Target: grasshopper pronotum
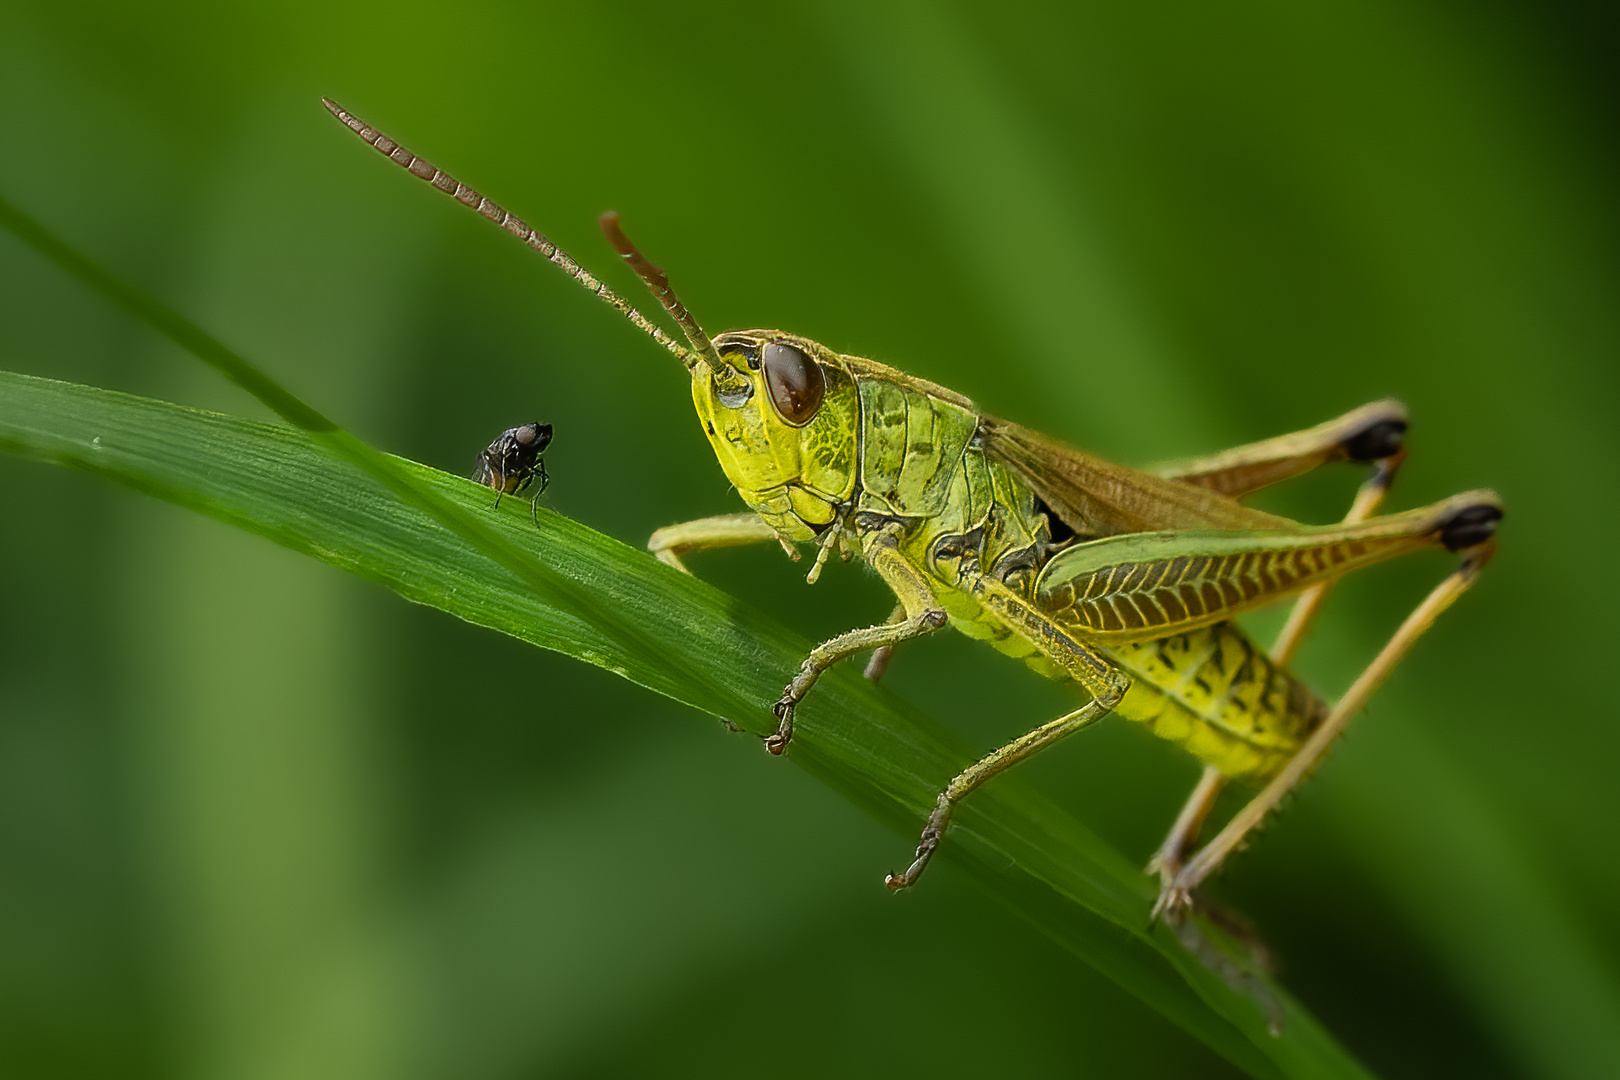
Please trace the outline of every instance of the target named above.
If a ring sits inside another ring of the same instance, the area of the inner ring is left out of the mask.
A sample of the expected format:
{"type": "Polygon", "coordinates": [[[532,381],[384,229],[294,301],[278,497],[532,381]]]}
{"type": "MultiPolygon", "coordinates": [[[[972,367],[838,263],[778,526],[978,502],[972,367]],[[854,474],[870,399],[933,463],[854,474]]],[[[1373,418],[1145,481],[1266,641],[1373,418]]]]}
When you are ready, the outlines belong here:
{"type": "Polygon", "coordinates": [[[675,355],[689,370],[695,407],[720,465],[751,510],[657,530],[648,543],[658,558],[678,568],[686,551],[758,542],[817,543],[812,582],[833,547],[861,554],[899,601],[888,622],[842,634],[815,648],[783,691],[766,748],[781,755],[792,739],[795,708],[827,667],[870,650],[869,676],[880,675],[893,646],[950,624],[1048,675],[1077,684],[1091,700],[1007,744],[961,772],[941,792],[909,868],[886,879],[891,890],[913,885],[940,844],[956,805],[989,778],[1112,712],[1142,724],[1202,759],[1206,771],[1149,866],[1162,883],[1154,914],[1180,915],[1196,889],[1314,766],[1422,633],[1471,585],[1494,551],[1501,502],[1491,490],[1467,492],[1414,511],[1375,515],[1404,456],[1405,409],[1394,401],[1375,402],[1316,427],[1147,472],[1117,466],[979,410],[963,396],[870,360],[842,354],[778,329],[729,332],[710,339],[676,298],[664,274],[636,251],[611,213],[601,218],[602,231],[685,333],[684,347],[522,221],[328,101],[326,106],[360,137],[399,164],[531,245],[675,355]],[[1330,708],[1288,672],[1288,665],[1332,584],[1352,569],[1435,545],[1462,554],[1461,564],[1422,601],[1340,700],[1330,708]],[[1342,523],[1315,528],[1244,506],[1239,497],[1329,462],[1347,460],[1373,466],[1342,523]],[[1236,615],[1291,595],[1298,598],[1273,649],[1263,652],[1231,621],[1236,615]],[[1187,857],[1219,790],[1233,779],[1261,789],[1211,841],[1187,857]]]}

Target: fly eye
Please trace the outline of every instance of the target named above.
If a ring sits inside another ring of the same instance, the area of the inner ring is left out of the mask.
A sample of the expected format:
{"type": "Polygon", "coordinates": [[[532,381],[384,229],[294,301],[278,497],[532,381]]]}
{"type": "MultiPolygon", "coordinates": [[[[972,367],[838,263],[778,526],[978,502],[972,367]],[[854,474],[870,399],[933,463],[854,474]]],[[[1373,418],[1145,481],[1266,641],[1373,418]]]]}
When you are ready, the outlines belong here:
{"type": "Polygon", "coordinates": [[[825,380],[821,368],[800,349],[790,344],[772,343],[765,346],[763,353],[763,367],[767,386],[773,406],[784,421],[796,427],[810,422],[818,411],[825,393],[825,380]]]}

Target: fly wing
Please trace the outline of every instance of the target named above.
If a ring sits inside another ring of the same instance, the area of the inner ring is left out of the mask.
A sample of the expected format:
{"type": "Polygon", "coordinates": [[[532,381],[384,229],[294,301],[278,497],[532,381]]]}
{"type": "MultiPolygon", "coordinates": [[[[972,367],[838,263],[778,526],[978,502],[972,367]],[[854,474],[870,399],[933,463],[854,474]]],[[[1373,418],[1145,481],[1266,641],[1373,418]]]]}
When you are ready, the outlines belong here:
{"type": "Polygon", "coordinates": [[[1079,536],[1090,538],[1134,533],[1189,529],[1294,531],[1302,528],[1294,521],[1241,505],[1234,499],[1202,487],[1133,470],[1079,451],[1048,436],[1010,422],[985,416],[980,427],[986,450],[1015,469],[1058,518],[1079,536]]]}

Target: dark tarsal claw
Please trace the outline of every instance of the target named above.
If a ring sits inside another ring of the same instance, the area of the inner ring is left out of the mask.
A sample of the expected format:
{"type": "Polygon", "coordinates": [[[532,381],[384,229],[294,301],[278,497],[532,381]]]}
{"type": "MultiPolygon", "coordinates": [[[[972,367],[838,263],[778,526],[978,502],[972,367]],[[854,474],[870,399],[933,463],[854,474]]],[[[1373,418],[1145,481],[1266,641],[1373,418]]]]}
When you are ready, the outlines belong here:
{"type": "Polygon", "coordinates": [[[792,738],[794,709],[794,703],[787,697],[773,705],[773,712],[779,722],[777,731],[764,739],[766,750],[773,755],[779,756],[783,754],[792,738]]]}
{"type": "Polygon", "coordinates": [[[1150,925],[1158,922],[1161,918],[1169,925],[1178,927],[1182,924],[1185,915],[1193,909],[1194,903],[1190,890],[1170,885],[1162,889],[1150,913],[1150,925]]]}
{"type": "Polygon", "coordinates": [[[924,830],[921,841],[916,849],[914,860],[904,873],[886,875],[885,885],[892,891],[898,891],[914,884],[925,868],[933,853],[939,845],[942,831],[931,823],[924,830]]]}

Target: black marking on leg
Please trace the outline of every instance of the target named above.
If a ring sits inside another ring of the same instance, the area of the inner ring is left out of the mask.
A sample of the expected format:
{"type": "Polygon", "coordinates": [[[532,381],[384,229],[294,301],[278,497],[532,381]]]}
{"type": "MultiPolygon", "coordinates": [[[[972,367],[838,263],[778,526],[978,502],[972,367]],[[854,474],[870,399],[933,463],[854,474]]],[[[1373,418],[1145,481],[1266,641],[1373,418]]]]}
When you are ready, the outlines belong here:
{"type": "Polygon", "coordinates": [[[1461,509],[1441,527],[1441,542],[1448,551],[1455,552],[1476,546],[1488,540],[1494,535],[1497,523],[1503,518],[1503,512],[1499,507],[1488,504],[1479,504],[1461,509]]]}
{"type": "Polygon", "coordinates": [[[1404,434],[1408,428],[1407,420],[1388,419],[1376,422],[1345,440],[1343,446],[1349,460],[1360,463],[1374,462],[1397,454],[1402,448],[1404,434]]]}

